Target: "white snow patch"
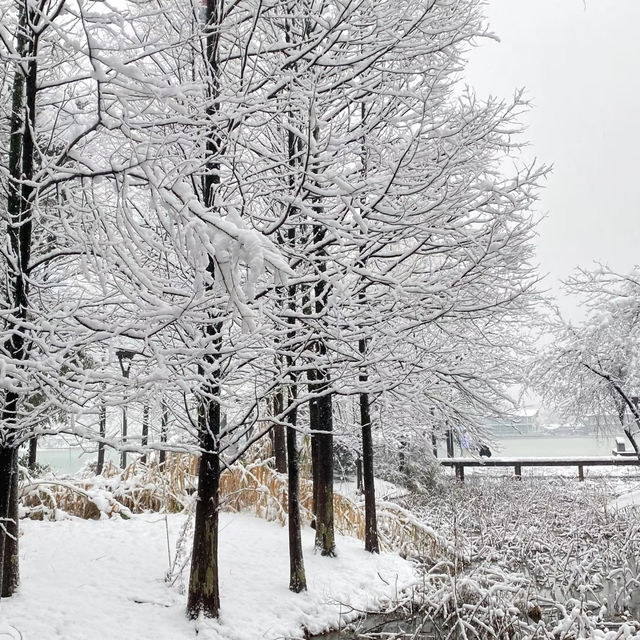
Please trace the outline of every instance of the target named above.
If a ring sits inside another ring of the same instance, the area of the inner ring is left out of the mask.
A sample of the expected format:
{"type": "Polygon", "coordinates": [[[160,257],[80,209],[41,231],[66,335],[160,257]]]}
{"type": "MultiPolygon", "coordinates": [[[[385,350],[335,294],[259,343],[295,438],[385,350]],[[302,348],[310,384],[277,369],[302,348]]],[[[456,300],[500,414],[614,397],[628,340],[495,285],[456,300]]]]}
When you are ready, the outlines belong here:
{"type": "Polygon", "coordinates": [[[640,507],[640,489],[636,489],[626,492],[619,496],[614,500],[613,504],[616,508],[620,509],[632,507],[640,507]]]}
{"type": "MultiPolygon", "coordinates": [[[[16,596],[0,601],[0,636],[11,638],[59,640],[109,640],[138,639],[171,640],[194,639],[197,624],[202,640],[248,640],[304,637],[304,628],[315,634],[354,618],[362,611],[379,609],[417,581],[412,565],[393,554],[369,555],[357,539],[338,537],[338,558],[326,558],[313,553],[314,533],[310,528],[303,531],[303,546],[309,591],[297,595],[288,590],[287,528],[243,514],[222,513],[220,521],[220,553],[221,619],[190,622],[185,617],[185,597],[162,580],[169,563],[164,516],[151,514],[124,520],[117,518],[102,521],[66,520],[59,522],[22,521],[21,554],[22,583],[16,596]]],[[[168,516],[172,555],[184,515],[168,516]]]]}

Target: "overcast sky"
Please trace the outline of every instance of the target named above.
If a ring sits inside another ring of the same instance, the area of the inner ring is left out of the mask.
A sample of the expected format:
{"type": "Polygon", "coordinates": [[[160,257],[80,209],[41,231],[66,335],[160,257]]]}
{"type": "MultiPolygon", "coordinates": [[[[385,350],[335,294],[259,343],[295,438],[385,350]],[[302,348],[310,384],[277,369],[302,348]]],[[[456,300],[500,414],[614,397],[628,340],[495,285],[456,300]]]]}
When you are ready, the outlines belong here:
{"type": "MultiPolygon", "coordinates": [[[[553,288],[579,265],[589,267],[597,260],[625,272],[640,261],[640,0],[487,0],[486,12],[492,29],[501,41],[497,43],[489,41],[469,54],[468,81],[482,95],[510,96],[515,88],[525,87],[533,107],[526,120],[528,129],[525,135],[532,147],[526,152],[555,167],[538,202],[540,211],[548,215],[539,228],[538,257],[542,271],[549,274],[548,286],[553,288]]],[[[570,305],[564,302],[560,305],[569,315],[573,315],[570,305]]]]}

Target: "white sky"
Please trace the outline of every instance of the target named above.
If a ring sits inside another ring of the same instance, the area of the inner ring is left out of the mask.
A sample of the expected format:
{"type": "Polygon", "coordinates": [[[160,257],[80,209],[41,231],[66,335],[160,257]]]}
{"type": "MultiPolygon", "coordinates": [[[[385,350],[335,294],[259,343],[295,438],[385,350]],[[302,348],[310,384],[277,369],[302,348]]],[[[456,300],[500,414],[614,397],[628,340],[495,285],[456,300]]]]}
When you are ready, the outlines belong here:
{"type": "MultiPolygon", "coordinates": [[[[640,0],[487,0],[486,11],[492,30],[502,42],[487,41],[469,54],[468,81],[480,95],[492,94],[507,97],[517,88],[524,87],[533,107],[525,122],[528,127],[525,137],[532,145],[527,153],[554,167],[539,201],[539,210],[548,215],[539,228],[538,257],[543,273],[550,273],[546,285],[555,291],[559,279],[567,277],[577,265],[591,267],[596,260],[625,272],[640,261],[640,207],[638,203],[640,184],[640,0]]],[[[561,300],[561,308],[573,316],[572,304],[561,300]]]]}

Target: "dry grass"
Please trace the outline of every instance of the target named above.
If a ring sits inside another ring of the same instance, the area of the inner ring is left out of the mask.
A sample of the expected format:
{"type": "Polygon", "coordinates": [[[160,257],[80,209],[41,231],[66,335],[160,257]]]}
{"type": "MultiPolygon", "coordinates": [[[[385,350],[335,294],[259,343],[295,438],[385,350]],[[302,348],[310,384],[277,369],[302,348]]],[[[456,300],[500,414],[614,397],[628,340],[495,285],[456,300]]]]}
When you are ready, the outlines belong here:
{"type": "MultiPolygon", "coordinates": [[[[222,509],[234,511],[252,511],[259,517],[285,524],[287,520],[287,485],[286,478],[264,463],[256,463],[246,466],[234,465],[223,472],[221,479],[222,509]]],[[[342,534],[364,539],[364,514],[358,506],[340,494],[334,493],[334,521],[337,531],[342,534]]],[[[313,490],[311,481],[300,479],[300,509],[303,523],[310,524],[313,519],[313,490]]]]}
{"type": "MultiPolygon", "coordinates": [[[[39,519],[56,519],[62,513],[86,519],[95,519],[117,515],[128,517],[132,514],[146,512],[180,512],[191,502],[196,487],[198,460],[197,456],[188,454],[168,454],[163,469],[156,463],[145,465],[135,460],[124,471],[109,462],[101,476],[92,476],[70,481],[47,477],[34,479],[26,476],[21,488],[21,502],[28,517],[39,519]]],[[[280,522],[284,526],[287,520],[287,479],[263,461],[257,461],[249,464],[236,463],[223,471],[220,484],[221,508],[228,511],[248,511],[263,519],[280,522]]],[[[379,503],[378,519],[380,539],[383,548],[397,550],[404,554],[433,557],[451,552],[435,532],[415,519],[412,514],[392,503],[379,503]]],[[[363,508],[342,495],[334,493],[334,521],[337,532],[364,540],[365,521],[363,508]]],[[[300,509],[303,523],[309,525],[313,519],[312,503],[313,497],[312,484],[309,480],[300,479],[300,509]]]]}
{"type": "Polygon", "coordinates": [[[59,511],[85,519],[97,519],[104,515],[108,517],[118,514],[126,517],[132,513],[152,512],[178,512],[183,510],[196,486],[197,457],[185,454],[168,454],[163,470],[156,464],[144,465],[137,461],[133,462],[123,471],[110,462],[106,464],[102,475],[70,480],[62,480],[52,477],[32,478],[27,475],[21,485],[20,500],[30,518],[56,519],[59,511]]]}

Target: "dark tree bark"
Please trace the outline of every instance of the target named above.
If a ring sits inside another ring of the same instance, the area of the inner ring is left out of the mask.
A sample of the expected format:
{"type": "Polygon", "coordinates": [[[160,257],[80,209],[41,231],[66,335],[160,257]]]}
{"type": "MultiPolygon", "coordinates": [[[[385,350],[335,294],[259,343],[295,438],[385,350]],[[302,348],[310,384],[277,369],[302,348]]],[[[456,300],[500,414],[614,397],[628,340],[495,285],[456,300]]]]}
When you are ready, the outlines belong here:
{"type": "Polygon", "coordinates": [[[315,438],[316,446],[314,477],[315,521],[316,528],[315,546],[324,556],[336,556],[335,543],[333,500],[333,442],[332,397],[330,393],[326,393],[327,383],[323,381],[309,386],[312,393],[319,394],[311,401],[315,406],[310,426],[312,432],[312,443],[315,438]]]}
{"type": "Polygon", "coordinates": [[[31,471],[35,470],[37,462],[37,457],[38,437],[34,435],[29,440],[28,462],[28,466],[31,471]]]}
{"type": "MultiPolygon", "coordinates": [[[[141,438],[141,444],[144,449],[148,444],[149,422],[149,407],[147,403],[143,407],[142,431],[141,438]]],[[[141,462],[146,465],[147,462],[147,455],[145,451],[141,457],[141,462]]]]}
{"type": "Polygon", "coordinates": [[[218,570],[218,523],[220,467],[218,449],[218,443],[220,424],[220,407],[216,399],[219,393],[218,387],[211,387],[205,396],[203,406],[199,413],[199,433],[201,452],[199,467],[197,497],[187,609],[188,616],[194,620],[201,613],[207,617],[218,617],[220,605],[218,570]]]}
{"type": "MultiPolygon", "coordinates": [[[[335,541],[333,503],[333,478],[334,474],[333,455],[333,404],[330,390],[330,375],[323,362],[327,355],[327,349],[323,338],[320,334],[312,341],[311,348],[320,365],[308,371],[308,387],[312,398],[310,402],[310,429],[312,433],[312,455],[314,490],[314,508],[316,529],[315,546],[324,556],[336,556],[335,541]]],[[[318,279],[313,289],[313,310],[320,323],[325,315],[330,286],[325,276],[327,269],[327,258],[326,251],[320,248],[312,258],[315,263],[318,279]]],[[[316,223],[313,227],[313,244],[318,247],[323,247],[326,234],[326,228],[316,223]]],[[[322,212],[321,206],[317,202],[313,207],[320,218],[322,212]]],[[[313,177],[317,175],[317,169],[312,164],[311,173],[313,177]]],[[[314,134],[317,140],[318,134],[317,129],[314,134]]]]}
{"type": "Polygon", "coordinates": [[[289,590],[298,593],[307,589],[301,538],[301,522],[299,500],[299,454],[297,446],[297,434],[296,430],[297,418],[297,411],[295,406],[291,406],[295,402],[297,395],[295,384],[292,380],[290,391],[290,408],[287,417],[289,424],[286,431],[288,483],[288,527],[289,545],[290,575],[289,590]]]}
{"type": "MultiPolygon", "coordinates": [[[[287,452],[288,450],[284,425],[275,425],[272,429],[271,433],[272,439],[273,451],[275,459],[275,468],[277,472],[283,474],[287,473],[287,452]]],[[[284,410],[284,401],[282,388],[276,392],[273,398],[273,404],[274,416],[281,415],[284,410]]]]}
{"type": "MultiPolygon", "coordinates": [[[[161,418],[160,441],[163,445],[167,442],[168,420],[169,417],[168,412],[168,408],[165,400],[163,398],[161,409],[161,418]]],[[[164,469],[166,461],[166,452],[164,448],[162,448],[159,453],[159,465],[161,470],[165,470],[164,469]]]]}
{"type": "MultiPolygon", "coordinates": [[[[7,261],[7,307],[12,310],[11,317],[5,320],[11,329],[10,336],[3,345],[3,350],[9,359],[20,363],[26,359],[28,348],[26,332],[29,302],[28,272],[32,240],[32,206],[34,162],[37,65],[37,39],[31,25],[37,28],[39,17],[32,13],[27,17],[27,4],[21,6],[17,38],[17,49],[24,65],[17,65],[13,81],[8,165],[9,181],[7,193],[8,233],[11,256],[7,261]]],[[[18,544],[18,451],[20,431],[18,413],[21,397],[18,392],[11,390],[5,393],[0,414],[0,519],[0,584],[2,597],[9,597],[14,593],[19,581],[18,544]]]]}
{"type": "MultiPolygon", "coordinates": [[[[374,456],[370,404],[370,397],[366,387],[368,376],[366,360],[368,343],[367,337],[363,337],[358,340],[358,350],[362,360],[359,379],[364,388],[359,395],[360,421],[362,440],[362,475],[365,503],[365,550],[374,553],[379,553],[376,511],[374,473],[374,456]]],[[[367,177],[368,159],[368,151],[366,141],[366,136],[364,132],[361,141],[361,154],[363,179],[367,177]]],[[[358,294],[358,301],[364,310],[366,306],[366,297],[365,288],[361,287],[358,294]]],[[[364,272],[366,265],[366,259],[363,246],[359,255],[358,265],[364,272]]],[[[363,101],[360,105],[360,118],[363,125],[366,120],[366,109],[363,101]]]]}
{"type": "MultiPolygon", "coordinates": [[[[297,297],[298,289],[295,283],[286,287],[286,307],[289,312],[286,322],[288,326],[287,337],[288,342],[286,359],[288,384],[288,397],[286,437],[286,458],[288,482],[288,531],[290,574],[289,589],[295,593],[305,592],[307,588],[301,537],[301,524],[299,490],[300,479],[299,456],[297,441],[297,405],[299,374],[294,370],[295,362],[293,351],[296,340],[296,314],[299,310],[297,297]]],[[[296,187],[296,173],[300,165],[303,146],[301,138],[294,133],[295,125],[294,112],[289,111],[287,115],[290,125],[287,129],[287,162],[291,170],[287,179],[290,192],[294,194],[296,187]]],[[[285,236],[279,232],[277,236],[281,244],[286,244],[295,255],[297,239],[296,225],[290,225],[285,236]]],[[[284,19],[286,43],[292,44],[292,19],[284,19]]],[[[286,217],[297,217],[300,209],[289,205],[286,217]]],[[[289,5],[285,10],[289,16],[295,16],[289,5]]],[[[282,286],[279,290],[284,294],[285,290],[282,286]]],[[[284,397],[281,391],[280,398],[284,397]]]]}
{"type": "Polygon", "coordinates": [[[18,447],[0,447],[0,573],[1,597],[5,598],[13,595],[19,583],[18,502],[18,447]]]}
{"type": "Polygon", "coordinates": [[[98,454],[96,468],[96,474],[101,475],[104,469],[105,447],[104,440],[106,437],[106,404],[103,399],[100,406],[99,421],[99,430],[100,440],[98,443],[98,454]]]}
{"type": "Polygon", "coordinates": [[[379,547],[377,527],[374,476],[374,459],[369,398],[369,393],[360,393],[360,408],[362,439],[362,457],[365,504],[365,550],[374,553],[379,553],[379,547]]]}
{"type": "MultiPolygon", "coordinates": [[[[208,618],[219,616],[220,602],[218,568],[218,522],[220,467],[219,452],[219,441],[221,425],[219,371],[222,323],[215,318],[215,311],[211,311],[211,322],[203,328],[210,347],[209,353],[204,357],[204,365],[200,370],[204,383],[200,393],[200,409],[198,425],[198,434],[201,451],[192,555],[187,607],[187,616],[194,620],[201,614],[208,618]]],[[[209,121],[213,121],[220,108],[217,100],[220,94],[219,79],[219,30],[224,14],[224,0],[206,0],[206,53],[207,93],[208,103],[206,111],[209,121]]],[[[205,155],[205,170],[202,182],[202,194],[204,205],[212,211],[216,205],[215,198],[220,182],[220,161],[221,139],[215,125],[211,124],[207,132],[205,155]]],[[[210,280],[209,291],[213,293],[216,274],[214,261],[210,259],[208,269],[210,280]]]]}
{"type": "MultiPolygon", "coordinates": [[[[318,493],[321,481],[318,475],[319,466],[318,457],[318,439],[313,433],[310,440],[311,456],[312,490],[312,509],[313,513],[317,518],[318,502],[318,493]]],[[[315,429],[314,425],[318,425],[317,401],[313,398],[309,403],[309,420],[310,428],[315,429]]],[[[308,371],[308,377],[312,378],[314,371],[308,371]]],[[[313,390],[313,386],[310,385],[310,390],[313,390]]]]}

